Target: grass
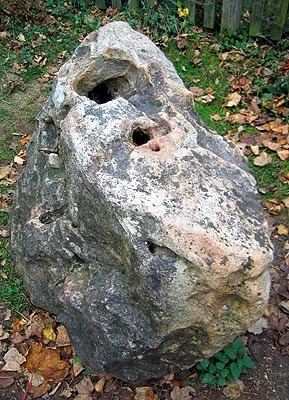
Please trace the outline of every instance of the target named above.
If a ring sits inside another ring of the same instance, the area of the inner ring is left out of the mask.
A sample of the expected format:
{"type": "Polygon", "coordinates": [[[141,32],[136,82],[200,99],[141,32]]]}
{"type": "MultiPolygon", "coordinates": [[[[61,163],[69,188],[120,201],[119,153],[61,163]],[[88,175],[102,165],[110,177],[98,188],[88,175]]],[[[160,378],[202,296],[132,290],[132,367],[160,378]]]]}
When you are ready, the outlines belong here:
{"type": "MultiPolygon", "coordinates": [[[[0,271],[1,275],[0,284],[0,303],[3,305],[7,305],[8,308],[12,308],[14,312],[15,311],[22,312],[28,309],[29,305],[28,299],[25,295],[21,279],[17,276],[10,254],[8,246],[8,241],[2,238],[0,241],[0,258],[1,262],[0,271]]],[[[0,226],[5,227],[8,221],[8,213],[0,212],[0,226]]]]}

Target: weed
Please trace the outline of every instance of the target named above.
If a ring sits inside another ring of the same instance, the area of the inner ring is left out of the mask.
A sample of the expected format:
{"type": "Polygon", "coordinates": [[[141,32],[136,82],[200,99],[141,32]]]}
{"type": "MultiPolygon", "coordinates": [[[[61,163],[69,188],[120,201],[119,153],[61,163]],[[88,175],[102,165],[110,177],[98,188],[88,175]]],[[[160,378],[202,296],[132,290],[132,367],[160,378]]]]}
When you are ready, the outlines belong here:
{"type": "Polygon", "coordinates": [[[196,368],[200,371],[200,378],[202,383],[220,386],[224,386],[239,379],[240,375],[249,368],[254,368],[255,364],[251,358],[246,354],[246,350],[241,338],[238,337],[230,344],[210,358],[204,360],[197,364],[196,368]]]}

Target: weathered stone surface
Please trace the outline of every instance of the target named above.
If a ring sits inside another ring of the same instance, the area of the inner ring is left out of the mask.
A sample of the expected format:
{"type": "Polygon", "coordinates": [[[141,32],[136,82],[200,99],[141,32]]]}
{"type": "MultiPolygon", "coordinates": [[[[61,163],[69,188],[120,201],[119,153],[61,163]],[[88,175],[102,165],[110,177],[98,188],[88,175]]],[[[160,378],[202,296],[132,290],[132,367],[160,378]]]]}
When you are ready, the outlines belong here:
{"type": "Polygon", "coordinates": [[[254,182],[241,155],[220,137],[210,132],[199,120],[192,107],[192,97],[163,53],[146,37],[132,30],[125,22],[114,22],[89,35],[77,49],[71,59],[61,68],[52,94],[39,117],[39,127],[30,144],[27,167],[18,185],[12,218],[12,250],[17,267],[35,304],[56,314],[67,327],[77,352],[92,371],[107,371],[126,380],[139,381],[191,366],[199,360],[213,354],[259,319],[265,309],[269,290],[268,266],[272,252],[254,182]]]}

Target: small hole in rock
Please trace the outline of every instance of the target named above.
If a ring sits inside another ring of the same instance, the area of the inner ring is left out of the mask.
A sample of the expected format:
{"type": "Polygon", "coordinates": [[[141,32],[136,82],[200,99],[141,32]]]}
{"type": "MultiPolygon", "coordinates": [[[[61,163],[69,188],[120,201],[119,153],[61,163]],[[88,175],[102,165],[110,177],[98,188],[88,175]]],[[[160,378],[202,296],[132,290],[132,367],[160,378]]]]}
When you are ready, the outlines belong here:
{"type": "Polygon", "coordinates": [[[151,146],[151,150],[153,151],[157,151],[156,152],[160,151],[160,148],[158,144],[154,144],[151,146]]]}
{"type": "Polygon", "coordinates": [[[153,242],[149,241],[147,241],[147,245],[150,252],[153,254],[156,252],[156,246],[153,242]]]}
{"type": "Polygon", "coordinates": [[[107,82],[103,82],[97,86],[88,93],[88,98],[94,101],[99,104],[103,104],[113,100],[114,96],[113,97],[113,92],[111,87],[107,82]]]}
{"type": "Polygon", "coordinates": [[[132,134],[133,143],[137,146],[140,146],[146,143],[151,139],[149,135],[147,133],[142,130],[138,128],[139,129],[134,130],[132,134]]]}

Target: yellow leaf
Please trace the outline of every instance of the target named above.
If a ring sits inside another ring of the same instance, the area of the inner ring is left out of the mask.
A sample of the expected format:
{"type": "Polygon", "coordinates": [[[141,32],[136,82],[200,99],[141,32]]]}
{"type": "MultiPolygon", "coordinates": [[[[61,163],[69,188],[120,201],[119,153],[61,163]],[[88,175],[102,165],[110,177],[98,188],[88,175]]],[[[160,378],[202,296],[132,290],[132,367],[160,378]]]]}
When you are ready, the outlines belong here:
{"type": "Polygon", "coordinates": [[[43,335],[44,339],[46,339],[48,341],[55,341],[56,337],[56,335],[52,326],[50,325],[44,329],[43,330],[43,335]]]}
{"type": "Polygon", "coordinates": [[[282,200],[282,201],[286,208],[289,208],[289,197],[286,198],[282,200]]]}

